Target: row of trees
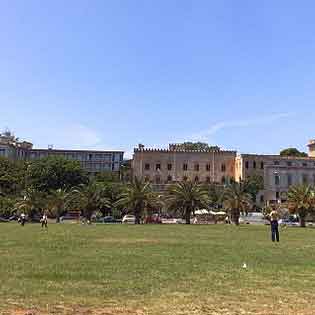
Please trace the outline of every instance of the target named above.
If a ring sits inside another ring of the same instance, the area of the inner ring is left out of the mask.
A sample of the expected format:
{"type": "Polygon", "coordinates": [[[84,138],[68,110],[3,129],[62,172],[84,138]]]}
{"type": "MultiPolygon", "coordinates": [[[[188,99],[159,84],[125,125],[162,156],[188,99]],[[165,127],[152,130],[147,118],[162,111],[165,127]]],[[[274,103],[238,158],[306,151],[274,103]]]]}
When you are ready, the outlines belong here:
{"type": "MultiPolygon", "coordinates": [[[[9,216],[13,212],[25,212],[31,217],[40,214],[44,211],[48,211],[50,215],[56,217],[57,223],[64,213],[70,210],[77,210],[89,221],[94,212],[101,212],[103,216],[110,214],[120,216],[130,212],[136,216],[136,223],[140,223],[142,217],[157,211],[165,211],[170,214],[182,216],[188,225],[193,214],[199,209],[210,208],[225,209],[229,214],[232,221],[238,225],[240,213],[247,213],[253,210],[257,193],[263,186],[262,178],[253,177],[241,183],[233,182],[226,186],[198,184],[189,181],[173,184],[163,196],[157,194],[153,191],[150,183],[144,182],[140,179],[136,179],[131,183],[126,184],[119,181],[119,176],[103,173],[93,179],[89,179],[80,166],[78,162],[56,157],[48,157],[48,158],[30,162],[14,162],[0,157],[0,216],[9,216]]],[[[309,186],[297,186],[290,189],[286,206],[291,212],[299,215],[302,226],[305,226],[305,220],[308,215],[315,212],[315,190],[309,186]]]]}

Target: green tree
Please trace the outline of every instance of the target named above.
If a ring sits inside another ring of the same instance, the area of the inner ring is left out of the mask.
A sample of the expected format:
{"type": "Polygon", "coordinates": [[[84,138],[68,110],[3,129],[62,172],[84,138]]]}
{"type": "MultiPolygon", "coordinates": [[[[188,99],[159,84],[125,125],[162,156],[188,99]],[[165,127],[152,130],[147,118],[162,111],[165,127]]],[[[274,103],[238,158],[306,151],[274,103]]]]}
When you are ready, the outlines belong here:
{"type": "Polygon", "coordinates": [[[183,142],[185,143],[181,143],[174,145],[177,147],[175,148],[180,150],[197,151],[206,151],[212,149],[219,149],[219,147],[215,146],[210,146],[209,144],[201,142],[183,142]]]}
{"type": "Polygon", "coordinates": [[[194,182],[189,181],[185,181],[172,185],[169,189],[166,199],[167,208],[172,209],[176,212],[180,212],[185,219],[186,224],[190,224],[190,220],[191,214],[194,214],[196,210],[209,207],[210,201],[209,195],[208,191],[205,186],[194,182]]]}
{"type": "Polygon", "coordinates": [[[308,156],[307,153],[299,151],[297,148],[289,148],[282,150],[280,153],[281,156],[296,157],[306,157],[308,156]]]}
{"type": "Polygon", "coordinates": [[[24,187],[24,180],[25,176],[26,164],[22,161],[13,161],[8,159],[4,157],[0,157],[0,189],[2,193],[12,195],[17,195],[24,187]]]}
{"type": "Polygon", "coordinates": [[[37,160],[31,162],[27,170],[26,179],[28,186],[39,191],[47,192],[48,194],[51,190],[66,189],[70,189],[75,186],[82,184],[86,184],[88,181],[88,177],[82,169],[80,164],[78,161],[68,160],[62,157],[51,156],[49,157],[37,160]]]}
{"type": "Polygon", "coordinates": [[[83,217],[90,221],[92,216],[94,212],[98,211],[103,208],[107,207],[111,207],[110,200],[105,197],[104,190],[104,186],[96,182],[92,182],[86,185],[81,185],[77,188],[73,188],[70,192],[71,196],[69,204],[76,208],[76,209],[81,210],[83,217]]]}
{"type": "Polygon", "coordinates": [[[135,217],[135,223],[140,225],[141,218],[145,212],[149,208],[154,208],[157,202],[157,196],[153,192],[150,183],[144,182],[136,177],[133,182],[128,184],[123,191],[120,196],[118,201],[116,202],[116,206],[121,207],[125,207],[127,211],[133,213],[135,217]]]}
{"type": "Polygon", "coordinates": [[[47,206],[51,214],[56,217],[56,223],[60,223],[60,217],[67,211],[68,207],[72,200],[70,192],[64,189],[58,189],[56,190],[50,191],[50,193],[47,198],[47,206]]]}
{"type": "Polygon", "coordinates": [[[223,204],[225,209],[230,213],[231,221],[238,225],[239,225],[239,219],[241,213],[246,213],[251,209],[252,203],[252,199],[251,195],[247,191],[247,185],[242,182],[238,183],[239,182],[232,182],[226,187],[224,194],[224,200],[223,204]]]}
{"type": "Polygon", "coordinates": [[[14,212],[16,201],[16,199],[15,198],[10,196],[11,197],[5,196],[0,194],[0,216],[4,217],[8,217],[12,215],[14,212]]]}
{"type": "Polygon", "coordinates": [[[253,175],[249,177],[244,181],[244,187],[245,191],[251,195],[251,198],[254,204],[256,202],[256,198],[259,191],[263,190],[264,186],[264,180],[262,176],[258,175],[253,175]]]}
{"type": "Polygon", "coordinates": [[[36,191],[37,190],[32,189],[28,189],[24,192],[23,197],[22,197],[18,200],[15,207],[16,209],[19,213],[23,212],[32,218],[36,215],[38,215],[42,212],[45,207],[46,203],[46,201],[44,193],[36,191]]]}
{"type": "Polygon", "coordinates": [[[307,185],[299,185],[297,186],[293,186],[289,189],[288,196],[288,205],[289,211],[293,214],[298,214],[298,215],[300,219],[300,224],[301,228],[306,226],[305,222],[307,215],[313,212],[315,204],[314,203],[315,197],[315,193],[311,186],[307,185]]]}

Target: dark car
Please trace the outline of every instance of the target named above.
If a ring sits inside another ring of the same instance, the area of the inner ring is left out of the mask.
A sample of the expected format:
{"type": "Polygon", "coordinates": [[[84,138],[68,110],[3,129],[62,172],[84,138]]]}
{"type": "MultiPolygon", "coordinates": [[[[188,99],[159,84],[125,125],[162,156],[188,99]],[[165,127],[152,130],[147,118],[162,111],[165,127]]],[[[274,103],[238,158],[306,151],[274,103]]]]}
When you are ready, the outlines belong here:
{"type": "Polygon", "coordinates": [[[18,215],[13,215],[8,218],[10,222],[11,221],[17,221],[19,219],[18,215]]]}
{"type": "Polygon", "coordinates": [[[122,223],[122,220],[116,219],[113,217],[111,216],[107,216],[103,218],[102,222],[105,223],[122,223]]]}
{"type": "Polygon", "coordinates": [[[3,223],[10,222],[8,219],[1,217],[0,218],[0,222],[3,223]]]}

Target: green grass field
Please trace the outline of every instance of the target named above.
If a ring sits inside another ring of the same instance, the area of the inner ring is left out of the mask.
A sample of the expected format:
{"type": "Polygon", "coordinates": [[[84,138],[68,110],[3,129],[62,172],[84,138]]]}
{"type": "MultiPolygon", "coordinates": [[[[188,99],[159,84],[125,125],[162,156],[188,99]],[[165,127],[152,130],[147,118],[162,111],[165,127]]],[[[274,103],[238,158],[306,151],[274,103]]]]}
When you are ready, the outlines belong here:
{"type": "Polygon", "coordinates": [[[0,224],[0,314],[108,314],[153,314],[190,314],[315,314],[315,229],[288,228],[281,233],[281,244],[274,244],[269,241],[269,226],[243,226],[239,227],[222,225],[196,226],[174,225],[145,225],[139,226],[111,225],[83,226],[75,224],[50,225],[48,233],[41,231],[40,225],[27,225],[23,228],[16,224],[0,224]],[[245,271],[242,266],[245,261],[248,267],[245,271]]]}

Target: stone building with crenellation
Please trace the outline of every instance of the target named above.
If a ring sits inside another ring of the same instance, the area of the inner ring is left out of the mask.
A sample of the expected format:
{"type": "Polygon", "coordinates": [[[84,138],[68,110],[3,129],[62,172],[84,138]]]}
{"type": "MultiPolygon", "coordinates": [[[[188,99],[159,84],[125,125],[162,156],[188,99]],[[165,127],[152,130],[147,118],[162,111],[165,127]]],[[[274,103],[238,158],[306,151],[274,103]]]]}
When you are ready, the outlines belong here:
{"type": "Polygon", "coordinates": [[[285,202],[289,188],[293,185],[304,184],[315,185],[315,140],[311,140],[308,145],[309,153],[307,157],[290,157],[278,155],[244,154],[239,154],[235,151],[222,150],[218,147],[211,147],[206,150],[183,150],[180,145],[169,145],[169,149],[154,149],[146,148],[141,145],[135,149],[132,164],[133,176],[141,178],[152,183],[157,190],[163,191],[168,184],[185,180],[207,183],[227,184],[232,178],[238,181],[242,181],[254,176],[262,178],[263,188],[257,195],[256,204],[261,207],[267,204],[285,202]]]}
{"type": "Polygon", "coordinates": [[[134,154],[132,166],[133,172],[133,176],[141,178],[154,184],[155,186],[159,185],[162,187],[173,182],[188,180],[199,182],[218,183],[224,184],[228,182],[230,178],[234,178],[235,172],[235,165],[236,151],[230,151],[222,150],[217,147],[211,147],[205,150],[184,150],[179,145],[171,144],[168,149],[154,149],[146,148],[141,145],[134,150],[134,154]]]}

